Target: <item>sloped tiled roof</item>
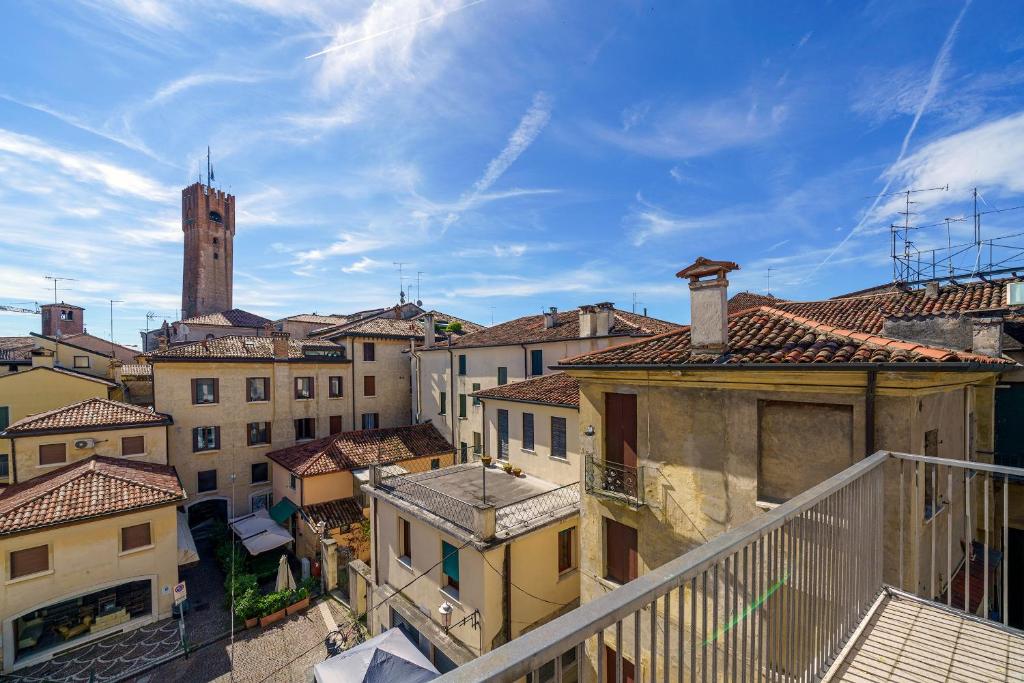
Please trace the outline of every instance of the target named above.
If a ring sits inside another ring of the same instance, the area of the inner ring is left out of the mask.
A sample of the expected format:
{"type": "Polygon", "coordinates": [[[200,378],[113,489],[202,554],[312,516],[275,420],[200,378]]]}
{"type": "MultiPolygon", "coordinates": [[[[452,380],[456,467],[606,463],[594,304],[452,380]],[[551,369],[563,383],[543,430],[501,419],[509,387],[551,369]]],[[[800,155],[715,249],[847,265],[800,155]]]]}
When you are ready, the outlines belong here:
{"type": "Polygon", "coordinates": [[[468,334],[486,329],[486,326],[437,310],[430,310],[416,316],[411,320],[422,321],[426,315],[433,315],[435,319],[435,323],[446,323],[457,322],[462,325],[462,334],[468,334]]]}
{"type": "Polygon", "coordinates": [[[770,294],[762,294],[744,291],[736,294],[729,298],[728,303],[728,313],[733,313],[764,305],[774,306],[785,301],[777,298],[770,294]]]}
{"type": "Polygon", "coordinates": [[[124,364],[121,369],[122,377],[152,377],[152,366],[146,363],[132,363],[130,364],[124,364]]]}
{"type": "MultiPolygon", "coordinates": [[[[273,359],[272,337],[229,335],[223,337],[171,346],[164,350],[153,351],[148,354],[150,361],[194,359],[273,359]]],[[[305,350],[317,349],[338,350],[342,348],[332,342],[324,340],[298,340],[289,338],[288,359],[301,359],[306,357],[305,350]]]]}
{"type": "Polygon", "coordinates": [[[422,325],[410,319],[395,319],[380,317],[374,317],[339,326],[336,330],[324,335],[317,334],[321,338],[332,340],[348,336],[371,336],[405,338],[415,338],[422,339],[423,335],[422,325]]]}
{"type": "Polygon", "coordinates": [[[356,501],[352,498],[345,498],[308,505],[302,508],[313,524],[323,521],[327,529],[346,528],[355,523],[360,522],[364,519],[362,510],[356,501]]]}
{"type": "Polygon", "coordinates": [[[762,306],[729,316],[729,349],[720,356],[691,353],[689,328],[632,343],[625,344],[559,361],[565,367],[613,365],[649,366],[699,364],[732,365],[747,364],[760,365],[783,364],[905,363],[968,362],[995,365],[1012,364],[1012,361],[976,354],[932,347],[912,342],[900,341],[835,326],[772,307],[762,306]]]}
{"type": "Polygon", "coordinates": [[[287,317],[276,322],[290,321],[301,323],[307,323],[329,325],[341,324],[348,321],[348,317],[343,315],[324,315],[313,313],[309,314],[299,314],[287,317]]]}
{"type": "Polygon", "coordinates": [[[577,380],[562,372],[558,372],[477,392],[471,395],[481,398],[533,403],[571,407],[579,408],[579,386],[577,380]]]}
{"type": "Polygon", "coordinates": [[[24,337],[16,336],[14,337],[0,337],[0,361],[18,360],[22,361],[31,359],[31,351],[34,347],[35,343],[32,336],[24,337]]]}
{"type": "Polygon", "coordinates": [[[268,453],[267,457],[300,476],[311,476],[375,465],[384,465],[424,456],[453,452],[453,447],[430,423],[393,428],[351,431],[303,443],[268,453]]]}
{"type": "Polygon", "coordinates": [[[26,482],[9,487],[0,494],[0,535],[12,534],[54,525],[87,520],[96,517],[130,512],[142,508],[176,503],[187,498],[173,467],[162,465],[97,456],[92,456],[26,482]]]}
{"type": "Polygon", "coordinates": [[[222,326],[233,327],[261,328],[265,325],[272,322],[268,319],[240,309],[231,309],[226,311],[201,315],[179,321],[181,323],[192,325],[222,326]]]}
{"type": "MultiPolygon", "coordinates": [[[[522,317],[451,340],[451,346],[467,347],[513,345],[528,343],[537,343],[580,338],[579,313],[578,308],[557,313],[557,324],[549,329],[544,326],[545,314],[522,317]]],[[[609,332],[611,336],[648,336],[667,332],[680,328],[676,324],[633,313],[614,309],[614,322],[609,332]]]]}
{"type": "Polygon", "coordinates": [[[41,413],[25,417],[9,425],[4,433],[8,435],[43,432],[64,432],[88,429],[98,429],[139,425],[155,426],[170,423],[170,417],[138,406],[102,398],[90,398],[79,402],[41,413]]]}
{"type": "Polygon", "coordinates": [[[135,349],[118,344],[113,344],[108,340],[83,332],[84,333],[65,335],[60,338],[60,343],[79,347],[108,357],[112,356],[124,363],[134,362],[135,357],[141,353],[138,349],[135,349]]]}

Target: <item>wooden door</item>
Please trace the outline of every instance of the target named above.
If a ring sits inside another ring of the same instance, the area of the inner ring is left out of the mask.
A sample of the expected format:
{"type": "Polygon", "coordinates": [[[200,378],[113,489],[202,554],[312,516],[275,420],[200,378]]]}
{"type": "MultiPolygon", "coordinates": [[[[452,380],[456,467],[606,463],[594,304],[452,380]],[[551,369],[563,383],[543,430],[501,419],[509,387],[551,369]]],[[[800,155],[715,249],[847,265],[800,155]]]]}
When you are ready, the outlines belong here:
{"type": "Polygon", "coordinates": [[[632,468],[637,467],[637,397],[633,394],[605,393],[605,452],[604,457],[606,461],[632,468]]]}

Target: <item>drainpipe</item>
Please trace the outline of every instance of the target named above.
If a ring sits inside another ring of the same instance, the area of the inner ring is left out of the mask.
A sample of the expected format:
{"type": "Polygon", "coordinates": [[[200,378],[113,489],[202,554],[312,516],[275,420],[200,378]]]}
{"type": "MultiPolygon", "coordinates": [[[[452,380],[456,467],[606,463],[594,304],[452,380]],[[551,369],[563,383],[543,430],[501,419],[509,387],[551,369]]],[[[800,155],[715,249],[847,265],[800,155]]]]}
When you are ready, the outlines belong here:
{"type": "Polygon", "coordinates": [[[520,344],[523,350],[523,379],[525,380],[529,378],[528,371],[528,352],[527,348],[525,344],[520,344]]]}
{"type": "Polygon", "coordinates": [[[866,457],[871,455],[875,450],[875,403],[877,387],[877,370],[871,370],[867,371],[867,382],[865,392],[865,437],[866,457]]]}
{"type": "Polygon", "coordinates": [[[449,367],[450,387],[448,399],[452,407],[452,411],[447,411],[447,405],[445,410],[449,413],[452,435],[453,444],[459,444],[459,436],[456,429],[457,418],[455,414],[455,382],[454,359],[454,354],[450,346],[448,350],[449,358],[449,367]]]}
{"type": "Polygon", "coordinates": [[[511,543],[505,543],[504,548],[504,558],[503,567],[504,571],[502,587],[503,613],[503,623],[502,627],[506,643],[511,641],[512,624],[511,613],[512,604],[511,597],[511,543]]]}
{"type": "Polygon", "coordinates": [[[16,439],[11,438],[11,451],[9,467],[9,485],[13,485],[18,483],[16,461],[17,463],[16,448],[16,439]]]}
{"type": "Polygon", "coordinates": [[[357,430],[356,416],[357,418],[356,409],[356,360],[354,351],[355,337],[349,337],[350,342],[349,353],[351,372],[350,390],[352,410],[352,429],[357,430]]]}
{"type": "MultiPolygon", "coordinates": [[[[421,419],[421,399],[422,395],[421,386],[422,382],[421,371],[421,364],[422,360],[420,355],[416,350],[415,343],[415,339],[410,339],[410,351],[411,365],[415,367],[416,388],[415,401],[415,406],[413,414],[413,424],[419,424],[421,419]]],[[[410,382],[412,378],[412,373],[410,373],[410,382]]]]}

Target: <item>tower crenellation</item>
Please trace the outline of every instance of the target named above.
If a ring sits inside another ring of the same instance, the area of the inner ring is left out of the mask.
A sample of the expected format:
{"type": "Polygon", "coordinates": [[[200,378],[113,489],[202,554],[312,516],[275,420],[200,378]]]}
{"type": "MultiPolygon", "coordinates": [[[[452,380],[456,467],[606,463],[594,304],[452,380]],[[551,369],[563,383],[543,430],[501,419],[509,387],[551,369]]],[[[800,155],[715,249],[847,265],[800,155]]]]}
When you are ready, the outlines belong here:
{"type": "Polygon", "coordinates": [[[235,232],[235,196],[197,181],[182,191],[182,227],[184,234],[184,253],[182,299],[182,319],[205,314],[232,309],[233,268],[233,239],[235,232]]]}

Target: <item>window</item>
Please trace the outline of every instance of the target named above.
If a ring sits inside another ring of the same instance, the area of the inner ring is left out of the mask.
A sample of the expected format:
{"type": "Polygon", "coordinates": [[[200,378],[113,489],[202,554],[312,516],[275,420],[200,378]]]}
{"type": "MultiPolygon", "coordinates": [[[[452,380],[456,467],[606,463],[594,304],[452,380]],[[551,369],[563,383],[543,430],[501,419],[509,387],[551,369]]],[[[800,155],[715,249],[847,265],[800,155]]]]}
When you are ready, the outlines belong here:
{"type": "Polygon", "coordinates": [[[446,542],[442,541],[441,547],[442,557],[442,586],[457,599],[459,588],[459,553],[458,548],[446,542]]]}
{"type": "Polygon", "coordinates": [[[5,430],[9,425],[9,410],[10,410],[8,406],[2,406],[0,409],[0,431],[5,430]]]}
{"type": "Polygon", "coordinates": [[[463,393],[459,393],[459,418],[466,418],[467,414],[467,396],[463,393]]]}
{"type": "Polygon", "coordinates": [[[522,416],[522,449],[533,451],[535,447],[534,430],[534,415],[531,413],[526,413],[524,412],[522,416]]]}
{"type": "Polygon", "coordinates": [[[464,464],[468,462],[468,444],[465,442],[460,442],[460,463],[464,464]]]}
{"type": "Polygon", "coordinates": [[[399,516],[398,521],[399,560],[405,564],[411,566],[411,526],[409,521],[399,516]]]}
{"type": "Polygon", "coordinates": [[[341,433],[343,430],[343,417],[340,415],[333,415],[329,417],[329,434],[333,435],[341,433]]]}
{"type": "Polygon", "coordinates": [[[145,436],[138,436],[122,437],[121,442],[121,452],[122,456],[126,456],[144,454],[146,450],[145,445],[145,436]]]}
{"type": "Polygon", "coordinates": [[[197,427],[193,429],[193,452],[207,451],[219,449],[220,445],[220,428],[215,426],[207,426],[205,427],[197,427]]]}
{"type": "Polygon", "coordinates": [[[463,376],[467,374],[467,360],[465,354],[460,354],[458,357],[458,375],[463,376]]]}
{"type": "Polygon", "coordinates": [[[338,398],[343,396],[343,378],[340,376],[329,376],[329,398],[338,398]]]}
{"type": "Polygon", "coordinates": [[[200,493],[218,490],[217,489],[217,470],[211,470],[199,471],[197,474],[197,491],[200,493]]]}
{"type": "Polygon", "coordinates": [[[90,358],[87,356],[81,356],[77,355],[73,357],[73,368],[90,368],[90,358]]]}
{"type": "Polygon", "coordinates": [[[298,400],[310,399],[314,398],[314,377],[295,377],[295,398],[298,400]]]}
{"type": "Polygon", "coordinates": [[[315,418],[300,418],[294,420],[295,432],[295,440],[305,440],[315,438],[315,418]]]}
{"type": "Polygon", "coordinates": [[[251,483],[256,484],[261,483],[265,483],[269,481],[269,464],[265,462],[255,463],[251,464],[251,483]]]}
{"type": "Polygon", "coordinates": [[[271,507],[272,495],[270,492],[263,492],[251,496],[250,503],[251,512],[254,513],[260,510],[267,510],[271,507]]]}
{"type": "Polygon", "coordinates": [[[543,375],[543,349],[535,349],[530,351],[531,375],[536,376],[543,375]]]}
{"type": "Polygon", "coordinates": [[[66,443],[60,443],[58,444],[52,444],[40,445],[39,450],[39,465],[44,466],[49,465],[62,464],[66,462],[66,443]]]}
{"type": "Polygon", "coordinates": [[[430,468],[431,470],[435,470],[440,469],[440,459],[438,458],[432,458],[430,462],[430,468]]]}
{"type": "Polygon", "coordinates": [[[497,458],[507,460],[509,456],[508,433],[508,411],[500,408],[497,412],[497,431],[498,447],[497,458]]]}
{"type": "Polygon", "coordinates": [[[439,415],[447,415],[447,392],[441,391],[439,395],[439,400],[440,406],[439,415]]]}
{"type": "MultiPolygon", "coordinates": [[[[576,648],[572,647],[561,655],[562,680],[569,681],[581,680],[577,673],[576,656],[576,648]]],[[[553,683],[556,679],[556,662],[552,660],[541,666],[538,670],[538,675],[535,679],[533,672],[526,675],[526,683],[553,683]]],[[[607,680],[614,681],[615,675],[615,667],[613,661],[612,668],[606,677],[607,680]]],[[[624,678],[622,683],[634,683],[631,678],[624,678]]]]}
{"type": "Polygon", "coordinates": [[[498,385],[503,385],[507,384],[508,380],[508,374],[507,367],[498,367],[497,381],[498,385]]]}
{"type": "Polygon", "coordinates": [[[575,558],[576,554],[574,548],[575,533],[576,527],[572,527],[558,532],[558,571],[560,574],[575,568],[575,558]]]}
{"type": "Polygon", "coordinates": [[[375,376],[369,375],[363,377],[364,390],[363,390],[364,396],[370,397],[376,395],[375,380],[375,376]]]}
{"type": "Polygon", "coordinates": [[[255,377],[246,379],[246,398],[247,402],[258,402],[267,401],[269,396],[269,377],[255,377]]]}
{"type": "Polygon", "coordinates": [[[563,458],[567,458],[566,435],[566,419],[561,417],[551,417],[551,457],[563,458]]]}
{"type": "Polygon", "coordinates": [[[297,484],[298,480],[297,476],[291,472],[289,480],[289,488],[294,491],[297,489],[297,484]]]}
{"type": "Polygon", "coordinates": [[[47,544],[34,547],[10,552],[10,579],[14,579],[35,574],[49,570],[49,550],[47,544]]]}
{"type": "Polygon", "coordinates": [[[219,383],[217,379],[205,378],[200,379],[192,379],[192,400],[193,404],[212,404],[218,402],[219,387],[219,383]]]}
{"type": "MultiPolygon", "coordinates": [[[[479,392],[481,387],[480,383],[472,383],[472,392],[474,393],[479,392]]],[[[478,396],[473,396],[472,403],[473,406],[477,406],[481,405],[481,400],[478,396]]]]}
{"type": "Polygon", "coordinates": [[[251,446],[271,444],[271,422],[253,422],[247,424],[247,445],[251,446]]]}
{"type": "Polygon", "coordinates": [[[361,415],[361,421],[362,429],[366,430],[369,429],[375,429],[379,428],[379,413],[365,413],[361,415]]]}
{"type": "Polygon", "coordinates": [[[474,454],[478,457],[482,455],[482,433],[474,431],[473,434],[473,450],[474,454]]]}
{"type": "Polygon", "coordinates": [[[0,479],[5,480],[9,478],[9,454],[0,454],[0,479]]]}
{"type": "Polygon", "coordinates": [[[152,545],[150,523],[147,522],[139,524],[121,528],[121,552],[125,552],[145,547],[152,545]]]}
{"type": "Polygon", "coordinates": [[[367,362],[371,362],[375,361],[375,343],[371,342],[365,342],[362,344],[363,352],[363,360],[367,362]]]}
{"type": "Polygon", "coordinates": [[[605,541],[605,578],[620,584],[625,584],[637,577],[637,529],[606,518],[604,531],[605,541]]]}

